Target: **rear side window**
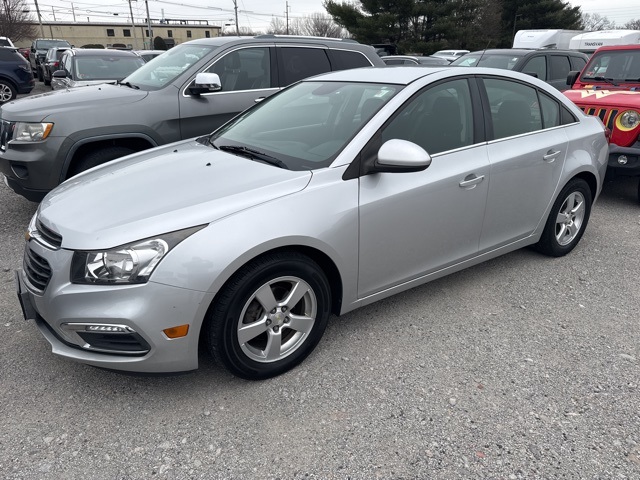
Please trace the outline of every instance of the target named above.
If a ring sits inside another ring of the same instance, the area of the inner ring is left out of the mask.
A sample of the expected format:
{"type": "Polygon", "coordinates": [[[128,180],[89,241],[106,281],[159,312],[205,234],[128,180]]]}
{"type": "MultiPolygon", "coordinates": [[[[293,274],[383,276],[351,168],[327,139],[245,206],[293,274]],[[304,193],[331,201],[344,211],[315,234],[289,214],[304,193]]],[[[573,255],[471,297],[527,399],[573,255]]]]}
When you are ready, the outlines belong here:
{"type": "Polygon", "coordinates": [[[331,62],[332,68],[334,71],[354,68],[367,67],[372,65],[366,56],[359,52],[343,50],[329,50],[329,54],[331,62]]]}
{"type": "Polygon", "coordinates": [[[550,65],[551,73],[549,78],[550,80],[565,79],[571,69],[570,63],[568,57],[563,55],[550,55],[550,65]]]}
{"type": "Polygon", "coordinates": [[[491,108],[491,115],[495,139],[504,138],[536,131],[542,129],[542,122],[536,89],[519,83],[501,79],[485,78],[484,83],[491,108]]]}
{"type": "Polygon", "coordinates": [[[560,109],[558,103],[554,100],[548,96],[540,92],[539,94],[540,100],[540,104],[542,112],[543,124],[543,128],[550,128],[555,127],[560,125],[560,109]]]}
{"type": "Polygon", "coordinates": [[[278,64],[279,70],[280,86],[286,86],[306,78],[331,71],[331,66],[325,49],[319,48],[278,47],[279,53],[278,64]]]}

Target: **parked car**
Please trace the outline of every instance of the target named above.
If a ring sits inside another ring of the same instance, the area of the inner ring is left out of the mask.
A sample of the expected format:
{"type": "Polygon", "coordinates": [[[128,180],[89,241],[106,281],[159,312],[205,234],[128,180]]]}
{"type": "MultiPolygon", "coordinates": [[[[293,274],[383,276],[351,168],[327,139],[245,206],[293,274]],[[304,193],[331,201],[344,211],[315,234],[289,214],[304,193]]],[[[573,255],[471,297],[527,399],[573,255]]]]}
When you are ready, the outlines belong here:
{"type": "Polygon", "coordinates": [[[5,176],[7,184],[18,193],[34,201],[40,201],[47,192],[69,177],[94,166],[137,151],[210,132],[243,110],[289,85],[309,76],[329,71],[383,64],[372,47],[348,40],[322,39],[307,37],[262,35],[255,37],[221,37],[200,39],[180,44],[143,66],[117,85],[102,85],[71,89],[63,95],[47,94],[6,104],[0,112],[0,172],[5,176]],[[29,135],[12,136],[17,126],[29,128],[29,135]],[[222,83],[221,91],[210,80],[214,72],[222,83]]]}
{"type": "Polygon", "coordinates": [[[431,55],[433,56],[443,58],[451,62],[456,60],[461,57],[461,56],[471,52],[468,50],[457,50],[443,50],[437,51],[431,55]]]}
{"type": "Polygon", "coordinates": [[[47,194],[28,227],[23,270],[18,272],[18,290],[26,318],[33,320],[58,356],[109,369],[142,372],[190,371],[198,367],[198,345],[206,345],[218,362],[240,377],[259,380],[283,373],[300,363],[319,342],[331,313],[340,314],[530,244],[550,256],[564,256],[576,246],[586,229],[592,205],[601,191],[607,156],[605,129],[599,119],[585,115],[554,88],[535,78],[507,70],[395,67],[391,78],[387,68],[358,69],[311,77],[267,99],[210,134],[132,155],[74,177],[47,194]]]}
{"type": "Polygon", "coordinates": [[[530,50],[526,49],[488,49],[488,50],[469,53],[452,62],[453,66],[475,66],[507,69],[519,72],[523,72],[541,79],[560,90],[566,90],[566,79],[569,72],[573,70],[581,70],[588,61],[587,55],[576,51],[551,49],[530,50]]]}
{"type": "MultiPolygon", "coordinates": [[[[609,150],[608,171],[612,176],[633,176],[640,177],[640,45],[618,45],[598,48],[581,72],[570,72],[566,83],[572,87],[563,93],[586,113],[599,117],[611,132],[611,142],[609,150]]],[[[637,195],[640,200],[640,181],[637,195]]]]}
{"type": "Polygon", "coordinates": [[[135,50],[133,51],[147,62],[156,57],[164,53],[165,53],[166,50],[135,50]]]}
{"type": "Polygon", "coordinates": [[[14,48],[14,45],[10,38],[9,38],[5,36],[0,36],[0,46],[5,47],[9,47],[14,48]]]}
{"type": "Polygon", "coordinates": [[[53,72],[54,72],[60,69],[60,62],[62,55],[67,49],[67,48],[54,47],[54,48],[49,49],[44,60],[39,66],[42,70],[42,75],[43,81],[46,86],[51,85],[52,78],[53,72]]]}
{"type": "Polygon", "coordinates": [[[43,71],[40,67],[40,65],[44,60],[49,49],[55,47],[71,48],[72,47],[67,40],[53,39],[37,38],[32,42],[30,51],[29,60],[34,76],[37,76],[39,81],[43,81],[44,79],[42,75],[43,71]]]}
{"type": "Polygon", "coordinates": [[[62,54],[59,69],[52,73],[51,87],[55,90],[89,86],[107,83],[116,83],[131,74],[145,63],[143,59],[131,51],[108,49],[67,49],[62,54]]]}
{"type": "Polygon", "coordinates": [[[30,92],[35,85],[35,82],[29,64],[26,59],[13,48],[0,48],[0,104],[14,99],[19,94],[25,94],[30,92]]]}
{"type": "Polygon", "coordinates": [[[411,65],[434,66],[438,66],[449,65],[449,61],[443,58],[431,56],[419,56],[397,55],[392,56],[385,56],[381,57],[386,65],[411,65]]]}
{"type": "Polygon", "coordinates": [[[17,50],[27,61],[29,60],[30,52],[30,48],[18,48],[17,50]]]}

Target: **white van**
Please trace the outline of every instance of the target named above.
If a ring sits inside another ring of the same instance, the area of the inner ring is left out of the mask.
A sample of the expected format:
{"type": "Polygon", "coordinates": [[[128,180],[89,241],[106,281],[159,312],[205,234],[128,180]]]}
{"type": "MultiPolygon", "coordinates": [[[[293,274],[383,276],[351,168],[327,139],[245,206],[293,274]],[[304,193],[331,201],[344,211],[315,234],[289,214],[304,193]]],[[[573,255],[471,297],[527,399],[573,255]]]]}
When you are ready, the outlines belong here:
{"type": "Polygon", "coordinates": [[[604,30],[600,31],[590,32],[575,36],[570,40],[569,48],[573,50],[578,50],[589,55],[595,52],[599,47],[617,45],[636,45],[640,44],[640,30],[604,30]]]}
{"type": "Polygon", "coordinates": [[[584,30],[541,29],[539,30],[519,30],[514,37],[513,48],[536,49],[548,48],[565,49],[570,49],[570,40],[577,35],[584,34],[584,30]]]}

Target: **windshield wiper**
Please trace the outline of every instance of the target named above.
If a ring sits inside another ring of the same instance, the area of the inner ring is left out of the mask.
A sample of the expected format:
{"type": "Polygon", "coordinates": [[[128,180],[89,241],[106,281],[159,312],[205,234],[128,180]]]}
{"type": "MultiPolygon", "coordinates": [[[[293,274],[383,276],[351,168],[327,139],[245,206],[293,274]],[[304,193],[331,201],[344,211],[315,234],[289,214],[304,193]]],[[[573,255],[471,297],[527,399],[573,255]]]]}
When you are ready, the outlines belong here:
{"type": "Polygon", "coordinates": [[[601,76],[597,76],[593,77],[583,77],[583,80],[588,80],[603,81],[610,84],[615,86],[619,86],[619,84],[612,78],[608,78],[601,76]]]}
{"type": "Polygon", "coordinates": [[[224,145],[217,147],[211,142],[213,146],[221,150],[237,154],[242,155],[249,158],[256,159],[281,168],[288,169],[287,165],[279,159],[269,155],[263,152],[258,151],[245,146],[237,145],[224,145]]]}
{"type": "Polygon", "coordinates": [[[115,83],[118,85],[123,85],[133,89],[140,89],[140,87],[129,82],[124,82],[120,80],[119,80],[115,83]]]}

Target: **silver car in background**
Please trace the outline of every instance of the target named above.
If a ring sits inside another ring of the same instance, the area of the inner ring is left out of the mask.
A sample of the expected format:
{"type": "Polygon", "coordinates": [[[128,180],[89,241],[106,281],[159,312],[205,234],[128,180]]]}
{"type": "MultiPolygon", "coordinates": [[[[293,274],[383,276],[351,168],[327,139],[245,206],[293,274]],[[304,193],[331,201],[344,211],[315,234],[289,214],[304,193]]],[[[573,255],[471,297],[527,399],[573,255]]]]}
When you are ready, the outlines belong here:
{"type": "Polygon", "coordinates": [[[319,342],[329,318],[531,244],[546,255],[559,256],[569,253],[584,234],[593,204],[601,190],[607,159],[607,142],[601,120],[587,116],[548,84],[524,74],[493,69],[392,67],[348,70],[307,79],[259,103],[209,135],[137,153],[73,177],[46,195],[28,229],[23,270],[17,271],[18,293],[26,318],[33,319],[58,356],[109,369],[143,372],[175,372],[198,368],[198,345],[205,345],[217,360],[237,376],[258,380],[280,374],[299,364],[319,342]]]}

